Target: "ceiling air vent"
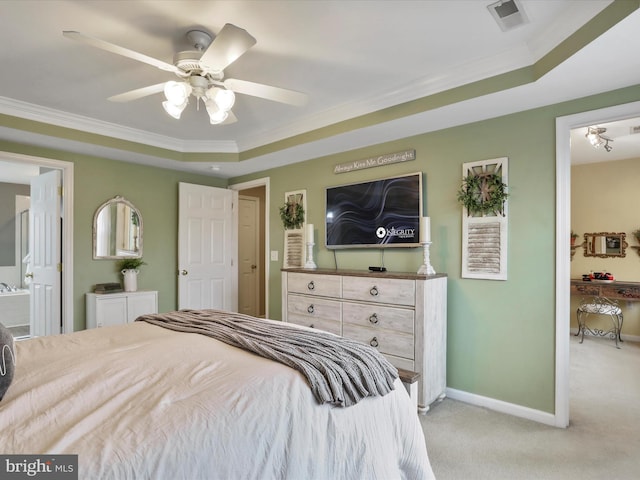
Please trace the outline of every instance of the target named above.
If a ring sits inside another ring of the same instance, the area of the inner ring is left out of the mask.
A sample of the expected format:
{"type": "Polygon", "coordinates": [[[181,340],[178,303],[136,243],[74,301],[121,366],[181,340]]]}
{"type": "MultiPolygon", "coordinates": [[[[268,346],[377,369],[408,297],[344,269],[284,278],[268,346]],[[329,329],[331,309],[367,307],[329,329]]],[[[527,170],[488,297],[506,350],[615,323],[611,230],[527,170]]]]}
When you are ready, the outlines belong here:
{"type": "Polygon", "coordinates": [[[487,8],[498,24],[502,31],[507,31],[529,22],[524,11],[518,0],[502,0],[489,5],[487,8]]]}

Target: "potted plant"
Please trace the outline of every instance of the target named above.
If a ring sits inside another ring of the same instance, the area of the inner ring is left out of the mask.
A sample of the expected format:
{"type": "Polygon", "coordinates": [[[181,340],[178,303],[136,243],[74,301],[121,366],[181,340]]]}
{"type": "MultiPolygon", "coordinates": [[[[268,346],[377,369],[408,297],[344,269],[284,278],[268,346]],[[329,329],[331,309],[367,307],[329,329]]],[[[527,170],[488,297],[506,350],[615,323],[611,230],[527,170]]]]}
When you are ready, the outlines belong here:
{"type": "Polygon", "coordinates": [[[140,257],[136,258],[124,258],[118,262],[118,269],[123,274],[124,282],[124,291],[129,292],[135,292],[137,289],[137,277],[140,266],[148,264],[140,257]]]}
{"type": "Polygon", "coordinates": [[[577,238],[578,238],[579,235],[577,234],[572,230],[571,233],[571,246],[574,246],[577,238]]]}

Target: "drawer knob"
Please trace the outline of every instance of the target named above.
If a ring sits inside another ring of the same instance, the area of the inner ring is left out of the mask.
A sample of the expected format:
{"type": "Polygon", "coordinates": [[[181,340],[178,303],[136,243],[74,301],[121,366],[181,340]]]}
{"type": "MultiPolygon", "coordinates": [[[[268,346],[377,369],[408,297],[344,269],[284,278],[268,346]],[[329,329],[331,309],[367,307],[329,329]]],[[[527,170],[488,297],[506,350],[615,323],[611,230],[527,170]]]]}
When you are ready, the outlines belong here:
{"type": "Polygon", "coordinates": [[[308,290],[314,290],[315,288],[315,286],[314,281],[310,281],[312,282],[309,282],[307,286],[308,290]]]}
{"type": "Polygon", "coordinates": [[[376,313],[373,313],[369,318],[370,323],[375,324],[379,323],[378,322],[378,318],[376,313]]]}
{"type": "Polygon", "coordinates": [[[377,288],[378,287],[374,286],[370,289],[370,294],[375,297],[378,296],[379,293],[377,288]]]}
{"type": "Polygon", "coordinates": [[[307,310],[309,314],[313,314],[314,312],[314,305],[312,304],[308,306],[307,310]]]}
{"type": "Polygon", "coordinates": [[[377,337],[372,337],[374,338],[370,341],[370,345],[375,348],[377,348],[379,344],[377,337]]]}

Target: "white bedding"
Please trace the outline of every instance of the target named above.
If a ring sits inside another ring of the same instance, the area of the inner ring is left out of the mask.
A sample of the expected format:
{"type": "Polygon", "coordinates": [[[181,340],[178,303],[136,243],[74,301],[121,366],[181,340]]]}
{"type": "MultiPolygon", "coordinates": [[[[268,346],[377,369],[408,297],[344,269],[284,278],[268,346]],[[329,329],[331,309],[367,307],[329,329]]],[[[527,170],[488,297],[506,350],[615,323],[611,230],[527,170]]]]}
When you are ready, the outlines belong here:
{"type": "Polygon", "coordinates": [[[175,332],[142,322],[17,342],[17,365],[14,380],[0,404],[0,454],[79,454],[79,479],[229,480],[234,479],[428,479],[433,477],[418,416],[399,380],[394,391],[383,397],[366,398],[352,407],[340,408],[318,404],[301,374],[290,368],[201,335],[175,332]]]}

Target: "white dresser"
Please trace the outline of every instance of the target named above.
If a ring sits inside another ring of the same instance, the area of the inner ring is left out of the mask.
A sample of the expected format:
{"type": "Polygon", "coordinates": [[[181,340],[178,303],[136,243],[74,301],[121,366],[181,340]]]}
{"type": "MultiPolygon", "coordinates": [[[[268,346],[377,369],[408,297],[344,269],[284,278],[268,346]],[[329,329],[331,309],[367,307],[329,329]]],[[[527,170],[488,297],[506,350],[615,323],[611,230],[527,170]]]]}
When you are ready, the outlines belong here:
{"type": "Polygon", "coordinates": [[[137,291],[135,292],[126,292],[103,294],[98,294],[90,293],[86,294],[86,329],[92,328],[123,324],[132,322],[140,315],[151,313],[157,313],[158,309],[158,291],[137,291]]]}
{"type": "Polygon", "coordinates": [[[426,411],[431,403],[444,396],[446,385],[446,325],[447,279],[445,274],[427,276],[409,273],[371,272],[365,271],[282,269],[282,316],[284,321],[324,330],[372,345],[387,357],[396,367],[420,373],[418,406],[421,412],[426,411]]]}

